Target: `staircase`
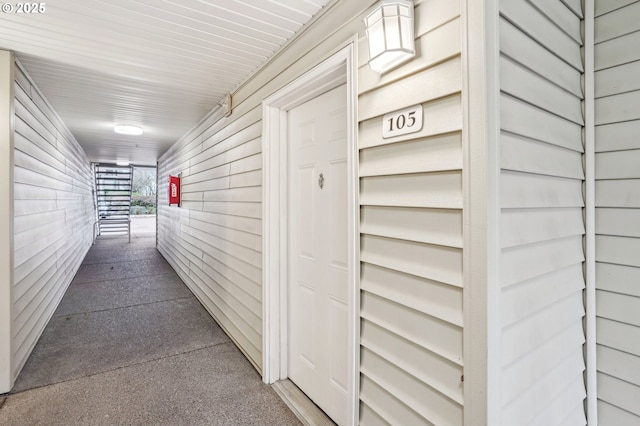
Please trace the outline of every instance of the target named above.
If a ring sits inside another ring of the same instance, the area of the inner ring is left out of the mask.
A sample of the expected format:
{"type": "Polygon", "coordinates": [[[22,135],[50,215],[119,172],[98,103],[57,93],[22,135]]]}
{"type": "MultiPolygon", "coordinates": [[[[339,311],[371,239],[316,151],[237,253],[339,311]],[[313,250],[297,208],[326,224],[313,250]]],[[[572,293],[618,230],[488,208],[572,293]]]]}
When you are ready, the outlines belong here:
{"type": "Polygon", "coordinates": [[[132,187],[133,169],[131,166],[120,166],[109,164],[95,164],[96,201],[98,218],[98,235],[119,235],[126,234],[131,242],[130,223],[130,211],[132,187]]]}

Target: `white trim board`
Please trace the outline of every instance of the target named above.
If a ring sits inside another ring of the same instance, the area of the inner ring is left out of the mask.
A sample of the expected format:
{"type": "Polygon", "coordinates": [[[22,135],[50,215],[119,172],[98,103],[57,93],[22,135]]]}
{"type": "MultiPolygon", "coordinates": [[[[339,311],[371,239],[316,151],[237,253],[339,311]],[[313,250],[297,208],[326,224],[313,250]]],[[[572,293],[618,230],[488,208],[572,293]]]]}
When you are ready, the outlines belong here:
{"type": "Polygon", "coordinates": [[[348,212],[349,298],[348,305],[349,327],[348,367],[349,421],[357,424],[359,408],[358,382],[359,336],[358,304],[359,296],[359,252],[357,152],[356,137],[357,132],[356,95],[354,80],[356,73],[354,60],[355,56],[355,43],[351,43],[297,79],[263,101],[263,381],[268,384],[287,379],[287,263],[280,260],[288,258],[287,235],[287,207],[288,203],[287,184],[287,111],[345,82],[347,87],[348,169],[349,178],[348,199],[348,212]]]}
{"type": "Polygon", "coordinates": [[[587,422],[588,426],[596,426],[598,422],[598,406],[596,328],[596,259],[595,204],[595,80],[595,0],[587,0],[583,2],[584,8],[584,97],[583,104],[585,121],[584,128],[584,138],[585,150],[583,155],[585,168],[585,181],[584,185],[585,203],[584,211],[585,223],[585,332],[586,389],[587,399],[586,408],[587,422]]]}
{"type": "Polygon", "coordinates": [[[14,200],[13,189],[14,147],[14,66],[15,60],[12,52],[0,51],[0,119],[4,124],[0,128],[0,175],[0,193],[3,194],[2,202],[4,206],[0,212],[0,276],[0,393],[10,392],[15,380],[14,374],[13,337],[13,279],[14,269],[13,232],[14,212],[13,206],[14,200]]]}
{"type": "Polygon", "coordinates": [[[500,199],[499,182],[500,164],[499,139],[500,130],[499,119],[499,33],[498,29],[499,15],[498,0],[465,0],[462,4],[463,45],[462,50],[463,74],[463,134],[462,139],[464,160],[463,179],[464,195],[463,222],[464,340],[463,344],[464,374],[464,426],[501,424],[501,382],[502,376],[499,272],[500,268],[500,199]]]}
{"type": "Polygon", "coordinates": [[[289,380],[282,380],[270,385],[291,410],[305,426],[335,426],[335,423],[321,410],[310,401],[306,396],[294,383],[289,380]]]}

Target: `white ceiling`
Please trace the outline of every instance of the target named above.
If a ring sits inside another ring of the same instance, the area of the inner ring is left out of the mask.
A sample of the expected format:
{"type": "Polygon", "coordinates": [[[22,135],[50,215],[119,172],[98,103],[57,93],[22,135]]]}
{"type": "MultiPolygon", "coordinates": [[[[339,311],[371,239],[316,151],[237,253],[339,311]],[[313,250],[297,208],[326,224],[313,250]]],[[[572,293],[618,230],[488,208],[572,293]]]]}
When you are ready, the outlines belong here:
{"type": "Polygon", "coordinates": [[[138,165],[155,165],[157,158],[224,99],[225,94],[234,90],[263,64],[290,39],[330,0],[46,0],[44,14],[21,14],[0,12],[0,49],[12,50],[76,138],[92,161],[107,162],[126,160],[138,165]],[[125,136],[114,133],[114,124],[136,124],[144,129],[143,136],[125,136]]]}

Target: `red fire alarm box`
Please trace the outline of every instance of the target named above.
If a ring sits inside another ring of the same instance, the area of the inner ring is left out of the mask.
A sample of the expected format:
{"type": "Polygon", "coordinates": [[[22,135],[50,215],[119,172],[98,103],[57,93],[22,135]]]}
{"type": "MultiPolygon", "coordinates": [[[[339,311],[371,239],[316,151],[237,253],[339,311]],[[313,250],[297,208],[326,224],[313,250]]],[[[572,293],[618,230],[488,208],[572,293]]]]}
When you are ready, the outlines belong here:
{"type": "Polygon", "coordinates": [[[180,205],[180,176],[169,176],[169,205],[175,204],[180,205]]]}

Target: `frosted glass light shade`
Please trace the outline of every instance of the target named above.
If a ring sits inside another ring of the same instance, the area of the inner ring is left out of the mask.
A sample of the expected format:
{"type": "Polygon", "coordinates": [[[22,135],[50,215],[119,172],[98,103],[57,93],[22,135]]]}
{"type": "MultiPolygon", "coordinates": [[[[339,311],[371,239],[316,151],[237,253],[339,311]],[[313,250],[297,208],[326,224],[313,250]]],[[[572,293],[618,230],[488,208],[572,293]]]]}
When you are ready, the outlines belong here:
{"type": "Polygon", "coordinates": [[[370,68],[379,73],[383,73],[407,61],[415,56],[413,12],[414,11],[413,2],[409,0],[382,0],[379,4],[365,19],[370,58],[369,63],[370,68]]]}
{"type": "Polygon", "coordinates": [[[116,133],[128,135],[140,135],[143,133],[143,129],[137,126],[129,125],[117,125],[113,127],[116,133]]]}

